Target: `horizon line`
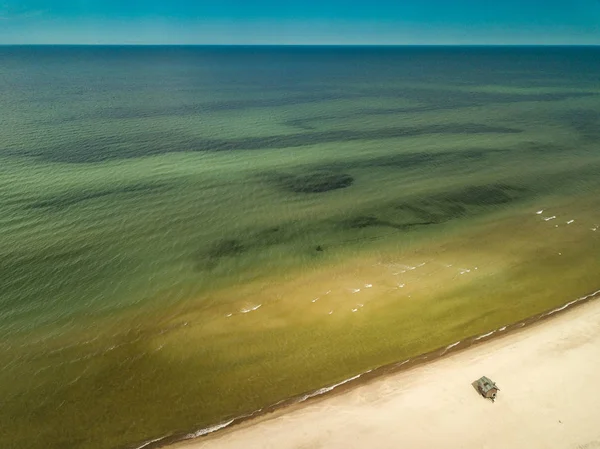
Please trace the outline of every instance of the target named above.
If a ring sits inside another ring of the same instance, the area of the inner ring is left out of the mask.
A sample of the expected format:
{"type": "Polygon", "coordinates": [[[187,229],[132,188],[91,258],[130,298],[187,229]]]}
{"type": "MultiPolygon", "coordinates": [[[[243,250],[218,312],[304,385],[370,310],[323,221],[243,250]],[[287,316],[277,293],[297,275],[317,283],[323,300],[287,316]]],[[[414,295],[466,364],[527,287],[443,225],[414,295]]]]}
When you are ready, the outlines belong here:
{"type": "Polygon", "coordinates": [[[74,47],[244,47],[248,48],[257,47],[600,47],[600,43],[594,44],[552,44],[530,43],[517,43],[505,44],[501,43],[479,44],[421,44],[417,43],[409,44],[292,44],[288,43],[276,44],[267,43],[261,44],[223,44],[213,43],[209,44],[167,43],[162,44],[144,43],[35,43],[0,43],[0,47],[47,47],[51,46],[74,47]]]}

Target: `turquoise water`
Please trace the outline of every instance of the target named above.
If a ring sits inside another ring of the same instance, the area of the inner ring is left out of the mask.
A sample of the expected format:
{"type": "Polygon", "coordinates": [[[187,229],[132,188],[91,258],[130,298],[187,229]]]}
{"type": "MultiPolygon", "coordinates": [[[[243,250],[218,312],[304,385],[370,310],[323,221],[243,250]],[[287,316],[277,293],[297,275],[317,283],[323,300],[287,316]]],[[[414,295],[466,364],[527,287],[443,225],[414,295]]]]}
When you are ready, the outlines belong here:
{"type": "Polygon", "coordinates": [[[11,448],[128,448],[157,437],[205,427],[364,371],[569,301],[598,288],[598,196],[600,160],[600,51],[596,48],[420,48],[0,47],[0,404],[0,446],[11,448]],[[411,299],[423,296],[423,304],[408,303],[398,292],[401,284],[413,289],[411,299]],[[400,271],[427,262],[418,278],[400,271]],[[358,304],[354,290],[366,295],[358,304]]]}

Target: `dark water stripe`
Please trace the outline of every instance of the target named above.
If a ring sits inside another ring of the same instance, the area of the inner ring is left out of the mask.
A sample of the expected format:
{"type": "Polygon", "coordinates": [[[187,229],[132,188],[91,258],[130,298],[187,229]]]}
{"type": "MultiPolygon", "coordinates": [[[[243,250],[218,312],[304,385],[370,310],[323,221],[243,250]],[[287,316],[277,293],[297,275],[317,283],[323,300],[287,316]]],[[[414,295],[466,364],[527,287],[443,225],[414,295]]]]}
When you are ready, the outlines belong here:
{"type": "Polygon", "coordinates": [[[5,154],[13,156],[28,156],[51,162],[78,163],[91,163],[140,157],[179,152],[214,152],[248,150],[275,149],[309,146],[326,143],[339,143],[366,140],[378,140],[435,134],[515,134],[524,132],[520,129],[500,126],[490,126],[474,123],[450,124],[419,127],[395,127],[365,130],[347,130],[319,131],[272,136],[226,139],[193,138],[176,133],[159,133],[141,136],[134,135],[126,137],[116,135],[104,137],[100,139],[79,139],[66,144],[37,149],[14,150],[10,149],[2,150],[5,154]]]}
{"type": "MultiPolygon", "coordinates": [[[[342,120],[373,115],[386,115],[409,114],[455,110],[462,108],[477,107],[487,107],[502,104],[512,104],[530,102],[552,102],[596,96],[600,96],[594,92],[555,93],[535,94],[508,94],[458,91],[435,89],[409,89],[402,90],[402,94],[392,91],[379,93],[380,96],[395,98],[399,97],[407,100],[426,104],[414,106],[381,108],[361,108],[348,113],[316,116],[285,121],[285,125],[307,130],[316,129],[312,124],[324,121],[342,120]]],[[[368,94],[363,95],[369,99],[368,94]]]]}
{"type": "MultiPolygon", "coordinates": [[[[167,107],[146,108],[142,110],[138,108],[122,107],[104,108],[69,116],[46,120],[41,120],[37,123],[53,125],[82,120],[136,119],[162,117],[187,117],[210,113],[263,108],[271,108],[318,103],[326,101],[368,99],[380,97],[402,99],[426,104],[419,106],[392,108],[367,108],[346,114],[300,119],[295,123],[308,122],[323,119],[338,119],[366,115],[381,115],[403,113],[412,113],[447,110],[457,108],[528,102],[550,102],[594,96],[598,96],[597,92],[565,92],[530,94],[499,93],[429,88],[413,88],[399,87],[397,88],[359,88],[337,92],[333,91],[320,91],[310,94],[299,94],[278,98],[263,98],[208,102],[167,107]]],[[[293,90],[289,88],[284,92],[289,92],[293,90]]],[[[247,92],[247,88],[240,91],[247,92]]]]}
{"type": "Polygon", "coordinates": [[[165,190],[167,185],[163,183],[153,183],[142,183],[126,185],[111,188],[99,189],[85,189],[80,191],[72,192],[32,202],[25,207],[29,209],[45,209],[49,208],[56,209],[62,209],[66,207],[90,200],[111,196],[129,193],[151,193],[160,190],[165,190]]]}
{"type": "Polygon", "coordinates": [[[379,378],[405,371],[442,358],[449,354],[469,348],[480,343],[504,336],[532,325],[600,297],[600,289],[587,295],[578,298],[563,305],[481,335],[472,336],[444,347],[401,361],[379,367],[349,378],[336,384],[298,395],[239,417],[231,418],[218,424],[212,425],[191,433],[179,433],[159,438],[137,445],[128,445],[123,449],[156,449],[166,447],[182,441],[200,438],[226,428],[234,426],[258,417],[266,415],[293,405],[300,404],[315,398],[323,398],[342,393],[379,378]]]}

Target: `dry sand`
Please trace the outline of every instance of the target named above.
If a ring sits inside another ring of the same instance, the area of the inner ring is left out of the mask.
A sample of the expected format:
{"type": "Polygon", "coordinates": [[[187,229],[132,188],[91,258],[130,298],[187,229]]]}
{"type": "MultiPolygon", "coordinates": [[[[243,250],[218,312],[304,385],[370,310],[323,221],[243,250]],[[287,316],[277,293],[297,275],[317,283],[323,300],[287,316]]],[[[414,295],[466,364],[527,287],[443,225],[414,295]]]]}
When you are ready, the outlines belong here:
{"type": "Polygon", "coordinates": [[[595,449],[600,447],[600,300],[594,300],[546,321],[412,369],[375,380],[339,394],[292,407],[210,436],[180,444],[175,447],[190,449],[272,449],[421,448],[527,448],[595,449]],[[501,390],[495,403],[480,397],[470,383],[485,374],[496,381],[501,390]]]}

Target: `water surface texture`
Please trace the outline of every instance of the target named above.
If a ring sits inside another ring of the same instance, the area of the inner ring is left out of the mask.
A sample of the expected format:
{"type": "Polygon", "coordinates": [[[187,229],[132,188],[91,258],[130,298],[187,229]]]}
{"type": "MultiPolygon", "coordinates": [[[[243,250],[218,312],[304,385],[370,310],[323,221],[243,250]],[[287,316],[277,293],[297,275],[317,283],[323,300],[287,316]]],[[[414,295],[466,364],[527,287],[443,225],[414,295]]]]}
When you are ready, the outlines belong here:
{"type": "Polygon", "coordinates": [[[115,47],[0,47],[0,447],[10,449],[79,449],[134,448],[156,438],[193,433],[295,396],[320,391],[374,368],[421,354],[560,306],[600,288],[600,48],[497,48],[115,47]]]}

